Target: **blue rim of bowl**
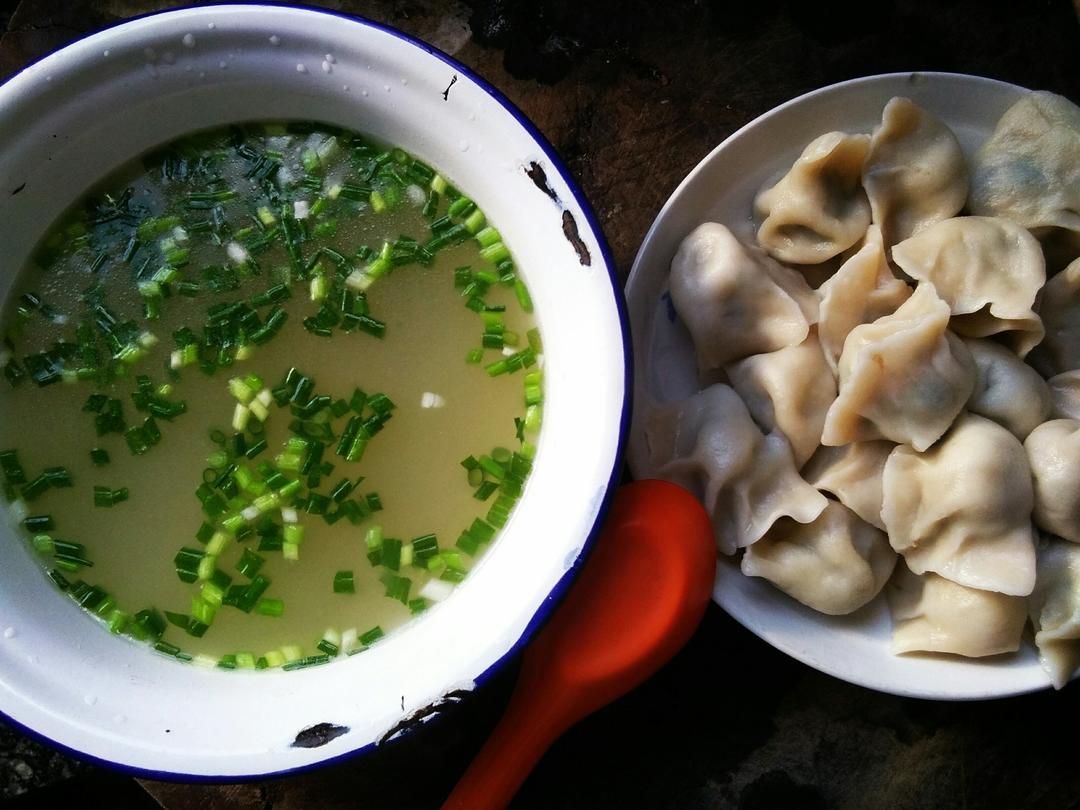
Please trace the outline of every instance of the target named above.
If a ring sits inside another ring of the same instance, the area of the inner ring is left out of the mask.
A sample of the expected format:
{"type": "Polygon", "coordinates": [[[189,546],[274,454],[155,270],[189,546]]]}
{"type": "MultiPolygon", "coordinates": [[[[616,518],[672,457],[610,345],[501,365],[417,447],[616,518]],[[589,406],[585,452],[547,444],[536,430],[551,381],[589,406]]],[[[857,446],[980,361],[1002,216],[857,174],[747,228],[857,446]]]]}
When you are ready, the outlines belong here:
{"type": "MultiPolygon", "coordinates": [[[[0,88],[28,69],[58,52],[102,32],[141,20],[184,11],[248,6],[288,9],[338,18],[377,30],[424,51],[471,80],[511,115],[541,149],[568,188],[600,250],[612,289],[622,337],[624,386],[615,459],[595,522],[585,538],[578,557],[549,592],[517,640],[502,656],[474,679],[476,691],[520,652],[547,621],[561,602],[589,554],[606,519],[621,475],[631,417],[633,386],[633,362],[628,313],[622,287],[615,274],[613,257],[595,213],[553,146],[522,111],[500,91],[472,69],[435,47],[398,29],[357,15],[291,3],[241,2],[225,2],[180,6],[123,19],[79,37],[31,61],[0,82],[0,88]]],[[[165,781],[217,784],[243,782],[284,777],[326,767],[367,753],[380,747],[380,743],[372,742],[343,753],[293,768],[242,775],[218,776],[146,769],[94,756],[54,740],[0,711],[0,718],[28,736],[76,758],[134,776],[165,781]]],[[[441,722],[441,715],[437,711],[430,720],[404,731],[386,744],[394,744],[430,722],[441,722]]]]}

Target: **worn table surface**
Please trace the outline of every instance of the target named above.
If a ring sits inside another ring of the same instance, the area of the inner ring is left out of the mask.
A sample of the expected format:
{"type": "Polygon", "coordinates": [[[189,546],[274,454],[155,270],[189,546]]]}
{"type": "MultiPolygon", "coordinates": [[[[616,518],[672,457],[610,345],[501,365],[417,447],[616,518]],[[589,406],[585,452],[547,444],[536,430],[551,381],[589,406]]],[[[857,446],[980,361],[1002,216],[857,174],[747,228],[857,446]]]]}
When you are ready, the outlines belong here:
{"type": "MultiPolygon", "coordinates": [[[[914,69],[977,73],[1080,98],[1080,32],[1076,7],[1067,0],[1010,3],[889,0],[823,11],[821,4],[764,0],[735,4],[704,0],[670,3],[475,2],[341,2],[323,4],[393,24],[440,47],[482,74],[516,102],[557,147],[597,210],[623,279],[649,223],[684,174],[714,146],[738,127],[788,98],[822,85],[867,74],[914,69]]],[[[1080,773],[1072,747],[1054,743],[1055,731],[1070,732],[1080,709],[1080,687],[987,703],[932,703],[877,694],[821,675],[770,649],[713,606],[693,641],[673,662],[637,691],[582,723],[556,744],[528,781],[514,805],[523,808],[871,807],[1071,807],[1080,802],[1080,773]]],[[[133,781],[52,752],[0,724],[0,798],[23,795],[15,804],[53,805],[61,801],[156,806],[150,795],[167,808],[420,808],[437,806],[498,715],[513,679],[512,666],[463,706],[411,738],[361,760],[300,776],[253,785],[215,787],[143,783],[144,794],[133,781]]],[[[171,5],[150,0],[28,0],[6,9],[0,0],[0,78],[86,32],[122,18],[171,5]]]]}

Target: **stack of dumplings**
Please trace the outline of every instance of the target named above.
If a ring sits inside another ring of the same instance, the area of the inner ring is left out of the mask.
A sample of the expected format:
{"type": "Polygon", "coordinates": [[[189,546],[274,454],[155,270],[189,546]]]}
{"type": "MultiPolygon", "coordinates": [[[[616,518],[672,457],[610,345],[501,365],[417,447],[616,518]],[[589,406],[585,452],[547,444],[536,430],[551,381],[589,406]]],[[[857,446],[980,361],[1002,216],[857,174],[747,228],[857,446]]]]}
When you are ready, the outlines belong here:
{"type": "Polygon", "coordinates": [[[873,133],[828,132],[813,140],[779,181],[760,191],[754,203],[756,244],[744,244],[723,224],[705,222],[684,239],[670,267],[670,300],[693,340],[701,378],[711,383],[686,400],[656,406],[647,414],[645,435],[652,472],[696,491],[711,512],[719,551],[738,556],[743,574],[763,578],[804,605],[831,616],[854,612],[884,593],[893,617],[892,651],[980,657],[1015,653],[1030,620],[1043,668],[1058,689],[1080,668],[1080,107],[1053,93],[1027,93],[1002,116],[994,132],[968,162],[954,133],[940,120],[905,97],[889,100],[873,133]]]}

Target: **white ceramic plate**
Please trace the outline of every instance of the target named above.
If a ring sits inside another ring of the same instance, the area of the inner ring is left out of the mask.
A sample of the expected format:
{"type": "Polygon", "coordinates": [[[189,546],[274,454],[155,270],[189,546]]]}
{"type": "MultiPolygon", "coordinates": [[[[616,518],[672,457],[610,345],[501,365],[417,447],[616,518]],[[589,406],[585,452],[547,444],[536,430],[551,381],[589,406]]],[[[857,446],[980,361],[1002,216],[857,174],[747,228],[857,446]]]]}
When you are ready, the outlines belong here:
{"type": "MultiPolygon", "coordinates": [[[[627,459],[636,478],[650,475],[641,425],[654,404],[681,398],[698,391],[695,357],[688,333],[676,319],[665,296],[670,264],[681,240],[700,223],[713,220],[728,225],[742,240],[753,241],[752,201],[758,189],[784,172],[810,140],[826,131],[872,132],[888,99],[904,95],[941,118],[955,132],[968,157],[992,131],[999,117],[1025,90],[1017,86],[974,76],[938,73],[907,73],[868,77],[823,88],[781,105],[736,132],[701,161],[672,194],[650,229],[637,256],[626,288],[635,356],[635,409],[627,459]]],[[[808,609],[761,579],[742,576],[736,564],[725,558],[718,565],[713,599],[743,625],[776,648],[817,669],[850,682],[893,694],[940,699],[977,699],[1006,696],[1046,688],[1049,683],[1029,642],[1015,655],[972,660],[943,656],[894,656],[888,651],[892,625],[883,596],[848,617],[828,617],[808,609]]]]}

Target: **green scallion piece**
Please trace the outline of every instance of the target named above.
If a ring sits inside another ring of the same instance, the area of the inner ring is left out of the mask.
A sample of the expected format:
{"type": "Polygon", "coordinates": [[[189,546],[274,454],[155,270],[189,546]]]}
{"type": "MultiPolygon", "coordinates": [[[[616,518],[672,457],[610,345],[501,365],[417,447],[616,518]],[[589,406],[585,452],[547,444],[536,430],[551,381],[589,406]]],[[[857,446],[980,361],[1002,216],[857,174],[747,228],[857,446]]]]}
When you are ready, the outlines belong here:
{"type": "Polygon", "coordinates": [[[163,616],[155,609],[151,608],[138,611],[133,618],[133,628],[138,628],[143,634],[140,638],[144,638],[160,639],[166,628],[166,622],[163,616]]]}
{"type": "Polygon", "coordinates": [[[249,548],[245,549],[240,559],[236,564],[235,568],[239,572],[250,579],[255,577],[258,573],[266,559],[249,548]]]}
{"type": "Polygon", "coordinates": [[[429,559],[439,553],[438,541],[435,534],[428,534],[413,539],[411,545],[413,556],[413,564],[418,565],[422,565],[429,559]]]}
{"type": "Polygon", "coordinates": [[[249,614],[255,607],[258,601],[269,587],[271,583],[268,577],[261,574],[257,574],[248,585],[238,600],[236,607],[249,614]]]}
{"type": "Polygon", "coordinates": [[[49,531],[54,528],[55,523],[51,515],[33,515],[23,519],[23,524],[26,529],[33,534],[49,531]]]}
{"type": "Polygon", "coordinates": [[[484,481],[475,489],[473,496],[476,499],[482,501],[486,500],[499,488],[499,484],[493,481],[484,481]]]}
{"type": "Polygon", "coordinates": [[[343,593],[350,594],[355,592],[354,572],[351,570],[342,570],[335,573],[333,580],[333,593],[343,593]]]}
{"type": "Polygon", "coordinates": [[[282,670],[289,671],[307,668],[328,663],[332,657],[324,653],[301,658],[287,663],[282,666],[282,670]]]}
{"type": "Polygon", "coordinates": [[[34,501],[50,488],[51,483],[48,477],[42,472],[38,477],[22,486],[20,492],[22,499],[28,502],[34,501]]]}
{"type": "Polygon", "coordinates": [[[384,637],[385,633],[380,626],[375,626],[359,636],[358,640],[361,645],[369,646],[378,640],[384,637]]]}
{"type": "Polygon", "coordinates": [[[403,603],[407,603],[412,582],[408,577],[396,575],[388,571],[380,578],[385,588],[385,596],[403,603]]]}
{"type": "Polygon", "coordinates": [[[98,507],[110,508],[115,505],[129,499],[129,490],[125,487],[114,489],[103,486],[94,486],[93,491],[94,504],[98,507]]]}
{"type": "Polygon", "coordinates": [[[320,651],[325,654],[332,657],[338,655],[340,649],[339,645],[335,644],[331,641],[325,638],[320,640],[316,647],[320,651]]]}
{"type": "Polygon", "coordinates": [[[270,598],[261,598],[256,605],[256,612],[262,615],[276,617],[282,616],[284,612],[284,603],[282,599],[270,598]]]}
{"type": "Polygon", "coordinates": [[[178,578],[189,584],[198,581],[200,565],[206,556],[205,552],[199,549],[194,549],[183,547],[174,558],[174,564],[178,578]]]}

